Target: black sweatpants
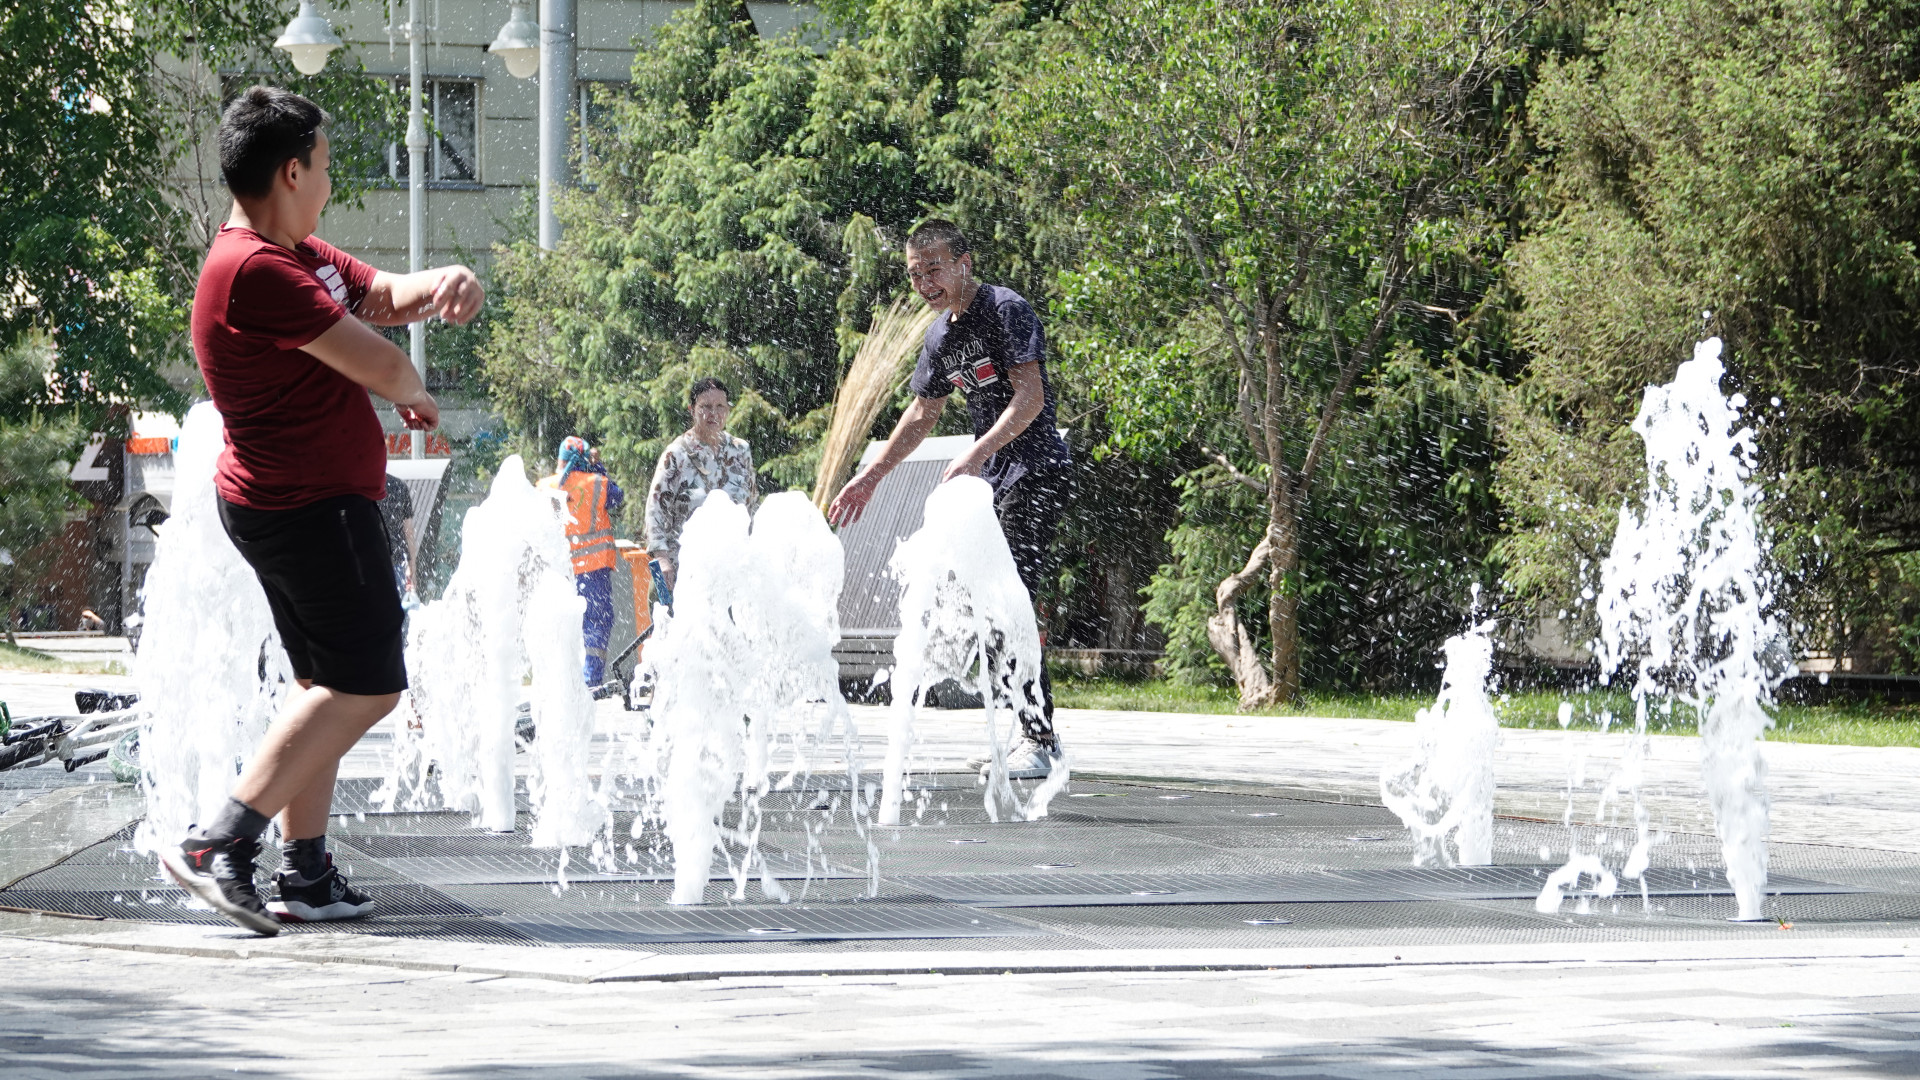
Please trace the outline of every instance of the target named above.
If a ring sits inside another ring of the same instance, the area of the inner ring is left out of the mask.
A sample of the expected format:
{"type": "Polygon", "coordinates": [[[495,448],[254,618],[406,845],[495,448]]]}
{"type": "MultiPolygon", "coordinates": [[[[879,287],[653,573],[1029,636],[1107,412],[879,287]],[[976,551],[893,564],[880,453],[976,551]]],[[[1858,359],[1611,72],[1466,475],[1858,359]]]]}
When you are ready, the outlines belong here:
{"type": "MultiPolygon", "coordinates": [[[[1031,597],[1037,599],[1042,584],[1048,580],[1057,565],[1052,546],[1062,515],[1073,494],[1072,473],[1067,469],[1030,470],[1012,482],[998,488],[995,493],[995,510],[1022,582],[1031,597]]],[[[1025,736],[1047,744],[1055,739],[1053,724],[1053,694],[1043,652],[1039,674],[1040,709],[1018,708],[1025,736]]]]}

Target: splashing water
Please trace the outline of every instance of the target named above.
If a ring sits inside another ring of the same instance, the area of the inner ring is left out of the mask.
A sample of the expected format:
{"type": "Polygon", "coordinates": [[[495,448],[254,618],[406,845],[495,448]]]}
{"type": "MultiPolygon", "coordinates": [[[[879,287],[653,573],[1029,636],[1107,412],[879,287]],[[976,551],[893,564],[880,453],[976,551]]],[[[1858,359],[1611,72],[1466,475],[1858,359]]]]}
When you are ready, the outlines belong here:
{"type": "MultiPolygon", "coordinates": [[[[1597,653],[1606,678],[1632,663],[1635,724],[1626,770],[1633,773],[1645,756],[1648,708],[1663,698],[1693,707],[1699,719],[1703,774],[1740,920],[1761,920],[1767,871],[1768,799],[1760,737],[1772,722],[1766,710],[1774,688],[1793,671],[1784,635],[1771,614],[1774,581],[1764,562],[1765,539],[1757,515],[1763,493],[1750,481],[1754,452],[1752,429],[1738,426],[1744,397],[1722,395],[1721,340],[1702,341],[1669,385],[1649,387],[1632,428],[1644,440],[1647,480],[1642,511],[1623,506],[1610,555],[1602,566],[1597,653]]],[[[1638,879],[1648,864],[1648,819],[1634,775],[1609,785],[1632,798],[1638,835],[1621,874],[1638,879]]],[[[1557,909],[1558,888],[1540,894],[1540,910],[1557,909]]]]}
{"type": "MultiPolygon", "coordinates": [[[[764,896],[788,900],[760,849],[761,801],[770,790],[789,790],[811,773],[813,756],[839,739],[850,785],[845,809],[863,839],[873,793],[860,788],[858,743],[837,681],[838,601],[844,578],[843,550],[818,509],[799,491],[768,497],[750,523],[748,510],[716,491],[691,515],[683,532],[674,614],[649,644],[645,659],[656,686],[645,759],[654,812],[672,846],[674,866],[673,904],[701,903],[716,851],[726,858],[736,883],[735,898],[744,900],[747,882],[757,870],[764,896]],[[722,816],[737,790],[742,800],[739,824],[727,830],[722,816]],[[773,779],[774,761],[784,750],[786,775],[773,779]],[[818,721],[810,727],[798,719],[811,715],[818,721]]],[[[808,833],[808,871],[816,865],[819,838],[841,807],[837,798],[815,809],[808,833]]],[[[877,876],[878,852],[868,837],[868,874],[877,876]]]]}
{"type": "Polygon", "coordinates": [[[1040,647],[1033,609],[993,509],[991,487],[978,477],[960,477],[937,486],[927,499],[922,527],[898,546],[889,566],[902,585],[900,632],[894,643],[893,702],[879,821],[898,826],[916,712],[928,690],[949,678],[976,684],[981,697],[991,757],[984,801],[990,820],[1016,816],[1035,821],[1046,816],[1050,800],[1069,782],[1069,765],[1063,757],[1054,764],[1048,777],[1023,801],[1007,777],[1005,745],[995,704],[1007,703],[1011,720],[1036,714],[1044,707],[1039,679],[1040,647]]]}
{"type": "Polygon", "coordinates": [[[533,817],[532,844],[544,847],[584,846],[608,826],[610,819],[588,776],[594,704],[580,677],[584,653],[581,619],[584,604],[574,590],[564,526],[563,493],[533,487],[517,454],[503,461],[484,502],[468,511],[463,523],[461,560],[440,599],[413,613],[406,652],[412,688],[395,730],[395,771],[376,798],[388,808],[421,809],[439,805],[476,814],[476,825],[501,833],[515,829],[515,724],[519,703],[529,702],[537,736],[530,747],[533,766],[528,786],[533,817]]]}
{"type": "Polygon", "coordinates": [[[142,589],[145,630],[131,668],[148,715],[140,733],[143,789],[148,810],[134,838],[137,849],[153,853],[179,842],[192,824],[203,821],[226,802],[241,765],[249,759],[294,681],[259,580],[234,548],[219,520],[214,482],[217,459],[224,445],[222,417],[210,402],[193,407],[182,427],[175,455],[175,488],[170,519],[160,527],[156,555],[142,589]]]}
{"type": "Polygon", "coordinates": [[[1445,646],[1446,664],[1441,690],[1433,707],[1418,711],[1414,725],[1418,747],[1415,757],[1382,769],[1381,800],[1412,830],[1415,840],[1414,864],[1478,866],[1492,863],[1492,822],[1495,785],[1493,759],[1499,736],[1498,720],[1487,692],[1492,660],[1491,621],[1449,639],[1445,646]],[[1447,841],[1451,835],[1455,852],[1449,853],[1447,841]]]}
{"type": "MultiPolygon", "coordinates": [[[[729,860],[739,899],[756,870],[769,898],[788,900],[760,849],[761,797],[809,776],[817,753],[836,748],[845,761],[848,794],[809,809],[807,870],[827,869],[820,839],[843,810],[866,845],[868,872],[877,891],[878,853],[865,828],[877,790],[861,787],[859,744],[838,686],[837,611],[844,570],[841,546],[816,508],[800,492],[770,496],[750,530],[747,511],[719,494],[694,513],[684,533],[677,611],[647,649],[647,674],[656,681],[652,727],[636,764],[621,776],[609,761],[597,788],[590,773],[595,704],[581,681],[583,604],[573,587],[561,494],[535,488],[517,455],[503,462],[485,500],[464,519],[461,560],[441,599],[413,613],[406,651],[412,689],[396,714],[393,770],[375,800],[388,809],[452,808],[472,813],[478,826],[505,832],[515,828],[516,718],[524,701],[534,724],[529,782],[533,846],[562,848],[557,878],[565,884],[567,847],[592,846],[595,864],[614,869],[607,795],[626,781],[641,787],[649,807],[633,824],[659,823],[674,848],[674,903],[700,903],[716,849],[729,860]],[[722,829],[722,814],[736,789],[743,795],[738,827],[722,829]]],[[[146,587],[147,631],[134,668],[151,715],[141,736],[149,810],[139,840],[148,851],[170,843],[226,800],[239,767],[250,756],[293,680],[257,578],[233,548],[218,521],[212,478],[223,440],[219,413],[204,404],[190,414],[179,443],[175,515],[165,527],[146,587]]]]}

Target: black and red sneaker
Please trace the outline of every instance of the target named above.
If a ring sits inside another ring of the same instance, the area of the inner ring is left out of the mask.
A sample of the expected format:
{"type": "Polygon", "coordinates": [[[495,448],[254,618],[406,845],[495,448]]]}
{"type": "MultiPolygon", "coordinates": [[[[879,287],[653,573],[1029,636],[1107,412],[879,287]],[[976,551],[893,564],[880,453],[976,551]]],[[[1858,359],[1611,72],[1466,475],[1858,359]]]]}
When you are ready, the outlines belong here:
{"type": "Polygon", "coordinates": [[[285,922],[315,922],[351,919],[365,915],[374,906],[372,898],[354,889],[332,864],[332,856],[327,855],[327,870],[318,878],[310,881],[285,869],[274,876],[278,896],[269,906],[271,911],[285,922]]]}
{"type": "Polygon", "coordinates": [[[264,936],[272,936],[280,933],[281,925],[260,898],[254,879],[254,863],[261,849],[257,839],[246,837],[218,840],[190,836],[177,851],[162,851],[160,860],[167,871],[184,889],[216,911],[242,927],[264,936]]]}

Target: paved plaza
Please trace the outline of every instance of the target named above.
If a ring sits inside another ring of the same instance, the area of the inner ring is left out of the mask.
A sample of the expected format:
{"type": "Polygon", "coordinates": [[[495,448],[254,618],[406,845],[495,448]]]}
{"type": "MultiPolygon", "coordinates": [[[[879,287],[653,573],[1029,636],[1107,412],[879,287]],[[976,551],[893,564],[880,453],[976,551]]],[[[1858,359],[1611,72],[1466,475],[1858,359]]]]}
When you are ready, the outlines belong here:
{"type": "MultiPolygon", "coordinates": [[[[188,906],[125,843],[140,802],[95,766],[0,772],[0,904],[95,918],[0,913],[7,1016],[0,1068],[5,1076],[279,1074],[338,1067],[376,1076],[1368,1076],[1769,1076],[1824,1068],[1862,1076],[1920,1076],[1920,798],[1920,751],[1771,744],[1773,922],[1735,924],[1701,800],[1693,740],[1655,737],[1646,792],[1660,836],[1645,895],[1579,899],[1542,915],[1530,897],[1572,844],[1606,850],[1626,837],[1601,797],[1620,738],[1541,730],[1503,732],[1493,869],[1413,869],[1407,833],[1377,803],[1380,766],[1412,749],[1412,725],[1392,722],[1061,711],[1078,778],[1045,822],[990,823],[958,762],[981,741],[977,713],[923,713],[917,757],[927,797],[910,827],[873,830],[881,883],[873,888],[866,843],[846,827],[807,843],[808,792],[773,803],[762,845],[793,904],[718,880],[699,909],[665,905],[665,867],[639,853],[611,873],[577,873],[564,893],[546,883],[554,857],[515,835],[476,834],[462,814],[386,814],[366,800],[385,765],[386,732],[376,730],[343,769],[335,851],[383,902],[383,918],[257,939],[188,906]],[[155,1055],[158,1046],[191,1047],[191,1062],[155,1055]]],[[[75,685],[124,686],[124,680],[5,674],[0,692],[19,715],[66,708],[75,685]]],[[[883,744],[885,709],[856,709],[869,763],[883,744]]],[[[606,732],[626,721],[608,704],[606,732]]]]}

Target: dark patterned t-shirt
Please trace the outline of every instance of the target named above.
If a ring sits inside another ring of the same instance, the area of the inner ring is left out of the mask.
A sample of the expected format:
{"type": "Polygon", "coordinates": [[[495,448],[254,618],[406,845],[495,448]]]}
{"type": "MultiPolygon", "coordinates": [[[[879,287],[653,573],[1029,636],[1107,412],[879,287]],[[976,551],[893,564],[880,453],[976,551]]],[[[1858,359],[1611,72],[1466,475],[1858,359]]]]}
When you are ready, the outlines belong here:
{"type": "Polygon", "coordinates": [[[1071,463],[1070,450],[1056,428],[1054,394],[1046,373],[1044,335],[1036,314],[1025,299],[1009,288],[983,284],[958,321],[942,314],[929,328],[910,384],[913,392],[923,398],[944,398],[957,389],[964,394],[975,438],[983,436],[1005,411],[1015,395],[1008,369],[1028,362],[1038,365],[1043,391],[1043,407],[1027,428],[989,459],[981,474],[996,490],[1014,482],[1029,471],[1064,468],[1071,463]]]}

